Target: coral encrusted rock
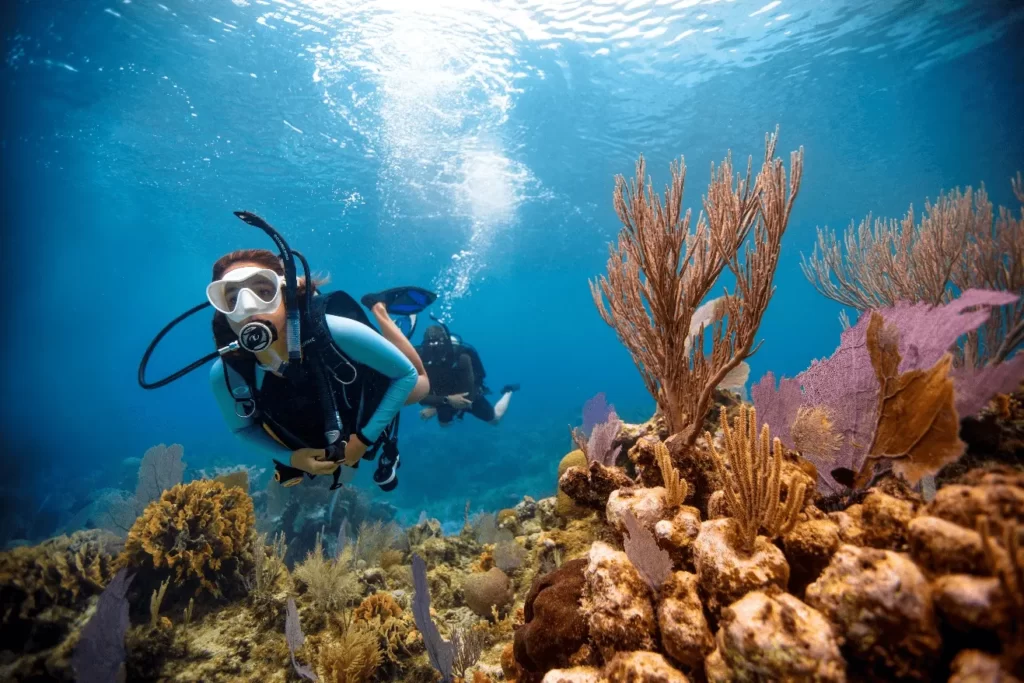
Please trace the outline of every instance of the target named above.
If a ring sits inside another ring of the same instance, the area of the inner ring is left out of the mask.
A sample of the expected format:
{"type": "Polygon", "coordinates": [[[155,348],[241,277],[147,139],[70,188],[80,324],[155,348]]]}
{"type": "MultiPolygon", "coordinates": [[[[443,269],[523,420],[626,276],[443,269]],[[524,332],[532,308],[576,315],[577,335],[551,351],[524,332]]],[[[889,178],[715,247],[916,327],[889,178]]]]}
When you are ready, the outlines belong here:
{"type": "Polygon", "coordinates": [[[1010,617],[1002,586],[998,578],[974,576],[963,574],[952,574],[937,578],[932,584],[933,598],[938,613],[949,626],[961,632],[980,631],[997,632],[1008,625],[1010,617]]]}
{"type": "Polygon", "coordinates": [[[663,647],[666,653],[689,669],[702,669],[704,659],[715,647],[713,636],[707,623],[699,595],[696,576],[688,572],[675,572],[661,588],[661,600],[658,606],[657,613],[663,647]]]}
{"type": "Polygon", "coordinates": [[[692,568],[692,544],[699,534],[701,523],[700,511],[690,506],[681,506],[671,519],[658,521],[654,527],[654,534],[660,547],[668,551],[676,567],[692,568]]]}
{"type": "Polygon", "coordinates": [[[723,683],[731,681],[798,681],[839,683],[846,680],[846,665],[831,625],[822,614],[791,595],[779,592],[768,593],[755,590],[723,610],[716,639],[717,651],[708,659],[707,674],[710,681],[723,683]]]}
{"type": "Polygon", "coordinates": [[[819,578],[806,589],[806,602],[824,614],[844,641],[843,652],[852,669],[856,668],[861,675],[888,680],[895,678],[930,681],[941,646],[930,585],[918,567],[905,555],[891,551],[842,545],[819,578]]]}
{"type": "Polygon", "coordinates": [[[592,642],[599,648],[607,660],[617,651],[653,649],[655,644],[656,622],[650,589],[625,554],[602,542],[594,542],[589,554],[589,562],[585,572],[586,581],[582,603],[583,610],[586,614],[592,642]]]}
{"type": "Polygon", "coordinates": [[[739,550],[740,545],[738,524],[730,517],[703,522],[698,536],[693,544],[693,560],[700,588],[706,607],[714,618],[725,607],[734,602],[750,591],[761,590],[773,585],[785,590],[789,579],[789,566],[782,552],[765,537],[757,536],[753,552],[748,555],[739,550]]]}
{"type": "Polygon", "coordinates": [[[975,530],[965,528],[941,518],[926,515],[915,518],[909,525],[909,549],[911,556],[917,564],[935,575],[950,574],[987,574],[988,570],[981,537],[975,530]]]}
{"type": "Polygon", "coordinates": [[[670,665],[661,654],[645,651],[619,652],[607,663],[603,671],[604,680],[625,683],[688,683],[688,678],[681,672],[670,665]]]}
{"type": "Polygon", "coordinates": [[[902,551],[907,547],[907,527],[915,515],[915,506],[912,502],[900,499],[877,490],[872,490],[865,498],[861,506],[861,526],[863,530],[862,544],[875,548],[902,551]]]}
{"type": "Polygon", "coordinates": [[[831,519],[825,518],[800,522],[788,533],[783,538],[784,553],[791,570],[790,589],[794,595],[803,595],[807,586],[818,578],[840,546],[840,533],[838,524],[831,519]]]}
{"type": "Polygon", "coordinates": [[[613,491],[609,497],[605,510],[606,520],[619,534],[625,533],[626,528],[624,518],[626,512],[631,512],[638,522],[649,531],[654,531],[655,524],[665,518],[666,508],[666,488],[658,486],[650,488],[632,487],[624,488],[613,491]]]}

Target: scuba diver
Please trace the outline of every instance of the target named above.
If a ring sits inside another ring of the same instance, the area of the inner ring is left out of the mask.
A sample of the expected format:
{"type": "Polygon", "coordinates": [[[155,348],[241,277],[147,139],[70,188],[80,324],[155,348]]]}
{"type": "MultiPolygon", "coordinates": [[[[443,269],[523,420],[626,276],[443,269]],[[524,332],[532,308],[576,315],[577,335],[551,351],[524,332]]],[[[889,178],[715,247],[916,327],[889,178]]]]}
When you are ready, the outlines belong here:
{"type": "Polygon", "coordinates": [[[334,475],[333,490],[350,481],[361,459],[378,459],[373,479],[385,492],[395,489],[400,462],[397,441],[400,408],[423,399],[430,390],[425,368],[407,337],[414,332],[417,314],[435,300],[437,295],[416,287],[402,287],[364,296],[361,303],[372,311],[379,333],[360,306],[345,291],[321,292],[302,254],[289,248],[280,234],[260,217],[248,212],[236,212],[236,216],[272,237],[281,253],[258,249],[239,250],[223,256],[214,264],[212,282],[206,287],[207,301],[176,318],[157,335],[144,355],[139,370],[139,384],[147,390],[164,386],[215,358],[210,377],[215,398],[234,433],[257,448],[274,452],[275,479],[287,487],[301,482],[303,476],[334,475]],[[213,332],[217,350],[160,381],[146,382],[145,367],[157,344],[178,322],[207,306],[214,307],[213,332]],[[399,316],[409,329],[405,334],[390,317],[399,316]],[[301,261],[306,276],[297,278],[295,260],[301,261]]]}
{"type": "Polygon", "coordinates": [[[455,417],[462,419],[466,412],[487,423],[498,425],[508,408],[512,393],[520,389],[518,384],[507,385],[501,389],[502,396],[493,406],[485,396],[491,392],[484,383],[486,374],[477,350],[450,332],[446,326],[435,319],[438,324],[432,325],[425,330],[422,344],[416,348],[424,363],[429,381],[429,393],[419,401],[424,407],[420,413],[422,419],[428,420],[435,416],[443,427],[450,425],[455,417]]]}

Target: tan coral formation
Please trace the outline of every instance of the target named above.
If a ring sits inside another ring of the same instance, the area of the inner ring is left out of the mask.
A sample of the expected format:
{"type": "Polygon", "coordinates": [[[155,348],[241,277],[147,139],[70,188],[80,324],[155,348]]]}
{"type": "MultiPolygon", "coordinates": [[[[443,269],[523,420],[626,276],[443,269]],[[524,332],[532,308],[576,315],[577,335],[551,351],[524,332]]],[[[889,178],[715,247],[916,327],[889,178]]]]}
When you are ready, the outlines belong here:
{"type": "Polygon", "coordinates": [[[582,609],[586,615],[591,639],[607,658],[620,651],[653,649],[655,642],[657,624],[649,588],[625,554],[604,543],[595,542],[590,550],[589,562],[584,574],[586,581],[583,592],[582,609]]]}
{"type": "Polygon", "coordinates": [[[708,658],[707,673],[709,681],[717,683],[751,680],[832,682],[837,683],[846,681],[846,664],[840,652],[839,643],[830,624],[821,613],[791,595],[775,591],[752,591],[723,611],[715,641],[718,649],[708,658]]]}
{"type": "Polygon", "coordinates": [[[844,641],[843,650],[848,661],[875,675],[927,681],[931,679],[941,642],[929,584],[919,568],[905,555],[891,551],[843,545],[838,550],[821,576],[806,589],[806,602],[824,614],[844,641]]]}
{"type": "Polygon", "coordinates": [[[757,537],[752,552],[746,553],[736,548],[741,547],[739,526],[732,517],[702,522],[700,533],[693,544],[693,559],[705,606],[712,616],[716,616],[721,610],[751,591],[762,590],[774,585],[785,590],[789,580],[790,569],[783,553],[764,536],[757,537]]]}
{"type": "Polygon", "coordinates": [[[701,670],[705,657],[715,649],[714,640],[703,611],[703,606],[700,599],[696,576],[692,573],[679,571],[675,573],[661,589],[662,597],[657,609],[658,623],[663,647],[666,653],[689,670],[701,670]]]}

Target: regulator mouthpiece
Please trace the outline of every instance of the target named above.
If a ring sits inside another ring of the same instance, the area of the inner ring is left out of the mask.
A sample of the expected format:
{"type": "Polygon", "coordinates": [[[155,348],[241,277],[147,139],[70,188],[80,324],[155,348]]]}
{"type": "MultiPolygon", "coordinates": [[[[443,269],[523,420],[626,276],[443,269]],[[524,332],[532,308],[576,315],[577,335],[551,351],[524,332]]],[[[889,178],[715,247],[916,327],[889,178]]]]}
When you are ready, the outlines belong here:
{"type": "Polygon", "coordinates": [[[239,332],[239,344],[245,350],[253,353],[263,351],[267,349],[277,337],[276,330],[272,324],[264,321],[252,321],[243,326],[239,332]]]}

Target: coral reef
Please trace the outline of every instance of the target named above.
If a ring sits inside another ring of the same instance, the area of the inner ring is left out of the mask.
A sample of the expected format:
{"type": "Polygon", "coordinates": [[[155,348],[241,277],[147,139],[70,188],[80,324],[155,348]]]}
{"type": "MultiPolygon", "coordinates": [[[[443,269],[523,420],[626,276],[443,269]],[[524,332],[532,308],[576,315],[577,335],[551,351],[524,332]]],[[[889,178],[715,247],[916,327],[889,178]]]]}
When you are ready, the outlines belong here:
{"type": "Polygon", "coordinates": [[[289,489],[274,485],[250,498],[245,472],[163,488],[181,479],[179,448],[148,452],[133,501],[151,501],[133,522],[123,549],[109,534],[82,532],[0,554],[0,679],[16,681],[103,679],[186,681],[288,681],[444,683],[681,683],[692,681],[1024,681],[1024,482],[1020,393],[979,406],[1016,376],[1024,357],[995,353],[989,366],[966,365],[996,317],[1019,310],[1016,294],[968,289],[934,307],[904,302],[863,314],[832,356],[777,386],[771,374],[753,388],[757,411],[729,390],[745,383],[758,327],[768,301],[783,233],[800,183],[802,154],[794,153],[789,179],[770,135],[759,175],[736,178],[729,158],[716,170],[696,229],[681,212],[682,172],[678,166],[663,201],[652,192],[641,161],[634,186],[618,181],[615,206],[624,226],[604,277],[591,285],[595,300],[634,358],[659,412],[642,425],[623,424],[602,395],[588,402],[572,439],[580,447],[563,458],[547,498],[511,497],[498,509],[443,522],[426,516],[404,530],[390,522],[395,510],[345,488],[332,494],[323,478],[289,489]],[[703,301],[726,267],[736,276],[735,293],[703,301]]]}

